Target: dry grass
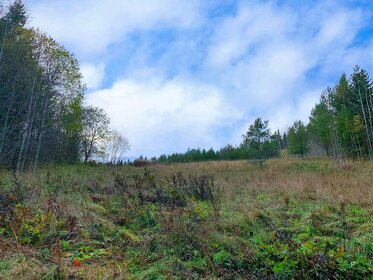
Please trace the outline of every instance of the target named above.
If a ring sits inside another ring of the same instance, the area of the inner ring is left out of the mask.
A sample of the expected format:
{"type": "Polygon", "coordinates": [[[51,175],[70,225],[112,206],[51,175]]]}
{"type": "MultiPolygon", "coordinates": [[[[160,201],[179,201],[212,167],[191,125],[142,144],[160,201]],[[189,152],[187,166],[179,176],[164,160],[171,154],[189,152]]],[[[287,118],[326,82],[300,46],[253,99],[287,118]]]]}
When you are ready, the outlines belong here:
{"type": "Polygon", "coordinates": [[[227,193],[234,196],[237,190],[243,189],[248,192],[253,192],[288,193],[301,196],[305,198],[322,199],[334,202],[339,202],[356,203],[368,206],[373,206],[373,163],[369,162],[356,162],[350,163],[344,167],[339,167],[333,161],[327,160],[302,160],[298,159],[292,160],[289,159],[285,160],[270,160],[263,169],[252,165],[245,161],[229,161],[160,165],[156,165],[148,168],[160,179],[175,173],[180,172],[187,174],[193,173],[210,175],[214,177],[218,185],[224,186],[227,193]]]}
{"type": "MultiPolygon", "coordinates": [[[[155,178],[158,185],[163,186],[171,176],[180,173],[187,177],[191,174],[212,176],[216,186],[224,189],[220,224],[217,226],[213,219],[203,219],[209,212],[204,203],[192,203],[187,210],[179,209],[158,208],[162,215],[158,222],[168,242],[168,236],[183,236],[187,231],[184,218],[192,214],[202,217],[203,228],[195,228],[193,234],[200,234],[199,239],[208,240],[215,236],[220,237],[219,242],[228,247],[235,243],[249,253],[254,248],[244,247],[241,234],[247,231],[257,231],[258,236],[268,233],[268,222],[279,229],[284,225],[295,232],[306,230],[304,223],[313,223],[322,230],[335,227],[340,208],[349,205],[349,234],[362,244],[369,243],[372,237],[370,233],[373,229],[373,162],[353,162],[340,168],[332,161],[320,159],[310,160],[286,160],[269,160],[263,170],[245,161],[225,161],[166,165],[158,164],[145,167],[155,178]],[[358,205],[359,217],[355,217],[353,205],[358,205]]],[[[122,227],[117,225],[115,215],[130,220],[126,217],[127,206],[120,205],[120,213],[114,211],[116,200],[113,191],[115,185],[113,173],[123,176],[139,175],[144,173],[144,168],[99,166],[93,167],[82,165],[47,167],[36,174],[26,173],[19,180],[25,192],[24,206],[34,214],[26,219],[34,219],[36,213],[51,213],[55,219],[54,224],[64,221],[66,229],[71,217],[77,220],[73,226],[80,234],[72,244],[83,243],[91,244],[92,239],[87,230],[96,223],[108,232],[120,232],[123,236],[122,244],[118,244],[119,248],[127,245],[144,252],[148,250],[149,244],[161,236],[158,229],[153,232],[145,232],[121,231],[122,227]]],[[[139,264],[137,275],[145,275],[154,268],[161,269],[162,265],[146,264],[146,260],[139,260],[136,254],[129,260],[124,258],[120,250],[111,244],[103,246],[103,253],[93,257],[79,267],[74,267],[71,262],[73,249],[65,250],[61,258],[53,256],[53,245],[41,245],[36,246],[20,244],[15,238],[4,239],[0,234],[0,279],[53,279],[54,275],[59,275],[64,279],[118,279],[136,279],[129,266],[134,262],[139,264]],[[45,255],[50,256],[48,260],[43,259],[45,255]],[[46,248],[51,252],[43,253],[46,248]]],[[[8,172],[0,171],[0,189],[10,189],[12,185],[12,177],[8,172]]],[[[57,229],[51,228],[49,232],[56,233],[57,229]]],[[[214,253],[206,251],[202,255],[214,253]]],[[[59,240],[55,240],[54,244],[59,244],[59,240]]],[[[137,224],[132,224],[135,231],[137,224]]],[[[205,268],[208,271],[214,268],[205,268]]]]}

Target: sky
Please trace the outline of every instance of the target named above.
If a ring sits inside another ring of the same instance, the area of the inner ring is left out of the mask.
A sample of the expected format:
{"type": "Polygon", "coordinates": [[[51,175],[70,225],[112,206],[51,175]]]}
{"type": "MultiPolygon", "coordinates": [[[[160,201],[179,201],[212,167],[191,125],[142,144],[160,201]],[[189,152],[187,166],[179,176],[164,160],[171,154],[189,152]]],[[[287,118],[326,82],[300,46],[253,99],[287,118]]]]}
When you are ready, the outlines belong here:
{"type": "Polygon", "coordinates": [[[257,116],[269,121],[271,129],[285,131],[297,119],[307,123],[311,110],[326,87],[335,85],[342,73],[350,74],[356,64],[373,74],[373,0],[312,0],[306,1],[284,0],[235,0],[25,0],[27,7],[30,12],[30,25],[46,32],[72,52],[79,61],[87,88],[86,103],[103,108],[111,119],[111,126],[129,139],[132,148],[126,156],[158,156],[165,153],[183,152],[190,148],[220,148],[228,144],[238,145],[241,141],[242,135],[257,116]]]}

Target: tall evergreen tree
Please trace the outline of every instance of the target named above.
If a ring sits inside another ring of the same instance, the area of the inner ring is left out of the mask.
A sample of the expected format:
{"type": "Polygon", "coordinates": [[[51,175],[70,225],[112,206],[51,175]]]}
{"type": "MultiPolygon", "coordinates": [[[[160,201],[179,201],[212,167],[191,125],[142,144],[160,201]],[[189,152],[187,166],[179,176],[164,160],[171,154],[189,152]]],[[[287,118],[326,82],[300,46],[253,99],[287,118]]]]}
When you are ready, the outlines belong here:
{"type": "Polygon", "coordinates": [[[327,155],[331,155],[331,135],[330,133],[333,125],[332,120],[332,114],[329,103],[328,99],[328,95],[331,93],[332,89],[328,88],[322,95],[319,102],[312,110],[308,127],[311,134],[315,137],[317,141],[326,151],[327,155]]]}
{"type": "Polygon", "coordinates": [[[25,6],[21,0],[15,0],[10,6],[4,18],[8,25],[8,29],[10,29],[20,27],[24,27],[27,21],[28,17],[27,12],[25,6]]]}
{"type": "Polygon", "coordinates": [[[303,158],[310,150],[309,141],[309,136],[306,128],[302,121],[297,121],[295,122],[294,122],[293,126],[289,128],[288,133],[288,147],[289,153],[299,155],[303,158]]]}
{"type": "Polygon", "coordinates": [[[356,66],[352,75],[350,79],[351,81],[351,93],[349,97],[348,103],[350,108],[354,115],[359,116],[361,118],[364,128],[365,135],[364,139],[365,149],[370,159],[373,160],[373,86],[368,74],[365,70],[361,69],[357,66],[356,66]]]}
{"type": "Polygon", "coordinates": [[[265,160],[268,156],[267,152],[264,148],[266,143],[269,143],[271,134],[268,125],[268,120],[264,121],[263,122],[261,118],[257,118],[254,122],[249,128],[246,134],[242,135],[243,139],[242,146],[250,150],[253,154],[252,156],[257,158],[259,161],[260,167],[262,167],[265,160]]]}

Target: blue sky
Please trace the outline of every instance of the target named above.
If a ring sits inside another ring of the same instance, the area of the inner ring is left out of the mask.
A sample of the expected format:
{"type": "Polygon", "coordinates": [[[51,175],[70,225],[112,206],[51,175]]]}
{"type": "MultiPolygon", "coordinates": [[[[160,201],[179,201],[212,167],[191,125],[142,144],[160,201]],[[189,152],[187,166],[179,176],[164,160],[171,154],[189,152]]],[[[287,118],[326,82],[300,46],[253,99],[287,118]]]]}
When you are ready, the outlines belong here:
{"type": "Polygon", "coordinates": [[[85,82],[88,86],[87,103],[104,108],[112,120],[112,126],[128,138],[132,147],[129,156],[156,156],[162,153],[181,152],[189,148],[218,148],[230,143],[239,145],[242,135],[257,116],[268,119],[272,129],[284,130],[296,120],[300,119],[306,122],[312,108],[325,88],[334,85],[343,72],[350,74],[356,63],[373,74],[373,2],[369,0],[345,1],[306,1],[284,0],[280,1],[186,0],[80,0],[26,0],[31,15],[29,23],[48,33],[72,52],[79,59],[85,82]]]}

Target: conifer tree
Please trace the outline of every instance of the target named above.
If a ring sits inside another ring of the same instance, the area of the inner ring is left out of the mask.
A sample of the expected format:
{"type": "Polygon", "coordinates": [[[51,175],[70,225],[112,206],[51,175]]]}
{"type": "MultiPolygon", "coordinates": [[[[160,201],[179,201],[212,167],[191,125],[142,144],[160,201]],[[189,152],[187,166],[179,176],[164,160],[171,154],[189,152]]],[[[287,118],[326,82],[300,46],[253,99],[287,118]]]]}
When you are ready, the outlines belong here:
{"type": "Polygon", "coordinates": [[[288,133],[288,149],[290,154],[292,154],[301,155],[302,159],[310,150],[309,143],[309,136],[306,128],[302,121],[297,121],[295,122],[294,122],[293,126],[289,128],[288,133]]]}
{"type": "Polygon", "coordinates": [[[246,134],[242,136],[243,140],[242,146],[253,151],[253,156],[259,160],[260,167],[262,167],[265,160],[268,156],[264,148],[265,144],[270,141],[270,135],[271,137],[270,131],[268,127],[268,120],[264,121],[263,122],[261,118],[257,118],[254,122],[249,128],[246,134]]]}

